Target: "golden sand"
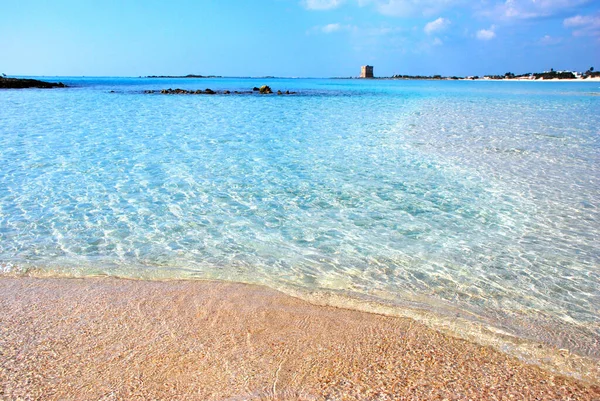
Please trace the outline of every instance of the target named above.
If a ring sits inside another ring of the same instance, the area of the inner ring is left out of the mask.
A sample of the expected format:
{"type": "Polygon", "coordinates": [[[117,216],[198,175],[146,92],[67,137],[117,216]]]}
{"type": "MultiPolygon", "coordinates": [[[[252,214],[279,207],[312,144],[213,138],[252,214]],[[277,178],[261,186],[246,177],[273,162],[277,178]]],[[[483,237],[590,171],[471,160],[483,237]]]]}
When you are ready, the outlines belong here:
{"type": "Polygon", "coordinates": [[[95,279],[0,278],[0,399],[85,400],[148,400],[152,399],[209,400],[257,400],[261,399],[302,400],[436,400],[494,400],[498,399],[555,400],[600,400],[600,387],[557,376],[493,350],[442,334],[412,320],[314,305],[263,287],[231,283],[187,281],[152,282],[101,278],[95,279]]]}

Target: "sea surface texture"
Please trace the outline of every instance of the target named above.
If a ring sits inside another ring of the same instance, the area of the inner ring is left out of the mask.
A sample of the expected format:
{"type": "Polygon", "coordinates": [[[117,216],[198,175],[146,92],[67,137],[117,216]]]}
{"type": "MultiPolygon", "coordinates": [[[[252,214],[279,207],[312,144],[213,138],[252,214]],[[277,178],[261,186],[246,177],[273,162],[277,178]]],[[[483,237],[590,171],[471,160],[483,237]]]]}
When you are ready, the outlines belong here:
{"type": "Polygon", "coordinates": [[[216,279],[254,283],[306,293],[325,292],[465,319],[520,338],[545,344],[596,360],[600,357],[600,83],[576,83],[282,79],[191,79],[69,78],[45,78],[63,81],[71,88],[46,90],[6,90],[0,92],[0,269],[7,273],[37,272],[71,276],[107,275],[149,279],[182,278],[216,279]],[[144,94],[143,90],[173,88],[248,91],[263,84],[298,94],[281,96],[252,94],[182,95],[144,94]]]}

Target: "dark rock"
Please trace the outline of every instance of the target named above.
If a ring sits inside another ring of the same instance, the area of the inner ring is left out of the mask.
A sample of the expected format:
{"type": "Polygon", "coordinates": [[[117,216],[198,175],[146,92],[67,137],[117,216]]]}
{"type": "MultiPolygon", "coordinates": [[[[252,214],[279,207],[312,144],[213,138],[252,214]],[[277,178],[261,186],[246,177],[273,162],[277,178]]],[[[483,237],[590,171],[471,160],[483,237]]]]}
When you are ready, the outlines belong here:
{"type": "Polygon", "coordinates": [[[62,83],[56,83],[41,81],[33,79],[26,79],[12,78],[0,77],[0,89],[11,89],[34,88],[51,88],[58,87],[63,88],[67,86],[62,83]]]}
{"type": "Polygon", "coordinates": [[[193,93],[198,94],[202,94],[203,92],[204,91],[197,89],[199,90],[197,90],[193,93]]]}
{"type": "Polygon", "coordinates": [[[229,94],[232,93],[228,90],[226,90],[222,93],[227,94],[229,94]]]}
{"type": "Polygon", "coordinates": [[[204,93],[209,94],[215,94],[216,92],[208,88],[206,89],[205,89],[204,93]]]}
{"type": "Polygon", "coordinates": [[[271,94],[272,92],[271,88],[269,86],[265,85],[262,85],[259,90],[261,94],[271,94]]]}
{"type": "Polygon", "coordinates": [[[290,94],[290,91],[288,90],[286,90],[285,94],[288,95],[290,94]]]}
{"type": "Polygon", "coordinates": [[[112,90],[108,93],[116,93],[114,92],[116,91],[112,90]]]}
{"type": "Polygon", "coordinates": [[[253,87],[252,91],[253,90],[254,91],[258,91],[261,90],[257,87],[253,87]]]}
{"type": "Polygon", "coordinates": [[[278,95],[282,95],[283,94],[281,90],[278,90],[277,93],[278,95]]]}

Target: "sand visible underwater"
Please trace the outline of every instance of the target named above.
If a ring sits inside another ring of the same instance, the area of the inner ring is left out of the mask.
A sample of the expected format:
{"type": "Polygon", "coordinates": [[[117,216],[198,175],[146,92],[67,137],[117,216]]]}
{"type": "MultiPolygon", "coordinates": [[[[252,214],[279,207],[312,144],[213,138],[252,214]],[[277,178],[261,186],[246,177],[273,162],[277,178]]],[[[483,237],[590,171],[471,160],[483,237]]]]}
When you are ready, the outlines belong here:
{"type": "Polygon", "coordinates": [[[264,287],[233,283],[194,281],[139,281],[103,278],[70,279],[50,278],[0,278],[0,399],[78,400],[148,399],[213,400],[354,400],[430,399],[467,400],[528,399],[543,400],[600,400],[600,386],[550,373],[492,349],[440,333],[413,320],[311,304],[264,287]]]}

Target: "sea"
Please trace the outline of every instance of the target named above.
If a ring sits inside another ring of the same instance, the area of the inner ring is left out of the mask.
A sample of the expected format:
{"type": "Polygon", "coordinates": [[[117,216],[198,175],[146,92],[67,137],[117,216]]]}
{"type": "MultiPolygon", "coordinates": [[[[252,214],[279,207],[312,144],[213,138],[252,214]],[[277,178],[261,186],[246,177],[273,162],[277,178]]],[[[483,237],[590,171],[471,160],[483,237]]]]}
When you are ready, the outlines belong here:
{"type": "Polygon", "coordinates": [[[530,351],[539,348],[582,358],[599,366],[600,356],[600,82],[428,81],[336,79],[40,77],[45,80],[66,83],[67,89],[0,90],[0,270],[3,274],[72,277],[110,276],[149,280],[190,279],[232,281],[264,285],[313,302],[407,316],[454,333],[539,362],[551,357],[530,351]],[[239,94],[191,95],[144,93],[171,88],[245,92],[239,94]],[[295,94],[261,95],[251,89],[263,85],[295,94]]]}

